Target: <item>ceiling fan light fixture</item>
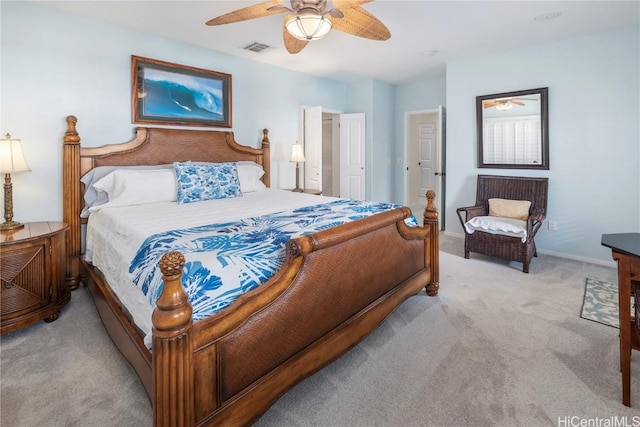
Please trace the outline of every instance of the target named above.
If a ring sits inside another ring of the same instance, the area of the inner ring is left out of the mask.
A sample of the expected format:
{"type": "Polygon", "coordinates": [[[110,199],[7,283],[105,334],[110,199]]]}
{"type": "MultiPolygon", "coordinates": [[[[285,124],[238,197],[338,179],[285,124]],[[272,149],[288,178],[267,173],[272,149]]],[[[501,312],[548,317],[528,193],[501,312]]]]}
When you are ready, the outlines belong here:
{"type": "Polygon", "coordinates": [[[314,11],[310,12],[304,12],[300,13],[286,22],[285,26],[289,34],[298,39],[307,41],[314,40],[318,40],[322,38],[330,32],[332,28],[332,23],[330,19],[314,11]]]}
{"type": "Polygon", "coordinates": [[[508,101],[498,103],[496,106],[496,109],[500,111],[505,111],[510,109],[513,107],[513,103],[509,100],[506,100],[508,101]]]}

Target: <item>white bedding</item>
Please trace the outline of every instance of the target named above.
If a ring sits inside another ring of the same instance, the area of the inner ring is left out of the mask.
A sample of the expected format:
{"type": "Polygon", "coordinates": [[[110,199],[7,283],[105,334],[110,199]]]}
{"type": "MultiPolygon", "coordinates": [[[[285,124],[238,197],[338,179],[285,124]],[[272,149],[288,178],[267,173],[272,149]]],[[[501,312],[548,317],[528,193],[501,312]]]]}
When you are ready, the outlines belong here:
{"type": "Polygon", "coordinates": [[[88,220],[85,258],[102,272],[116,295],[131,315],[135,324],[146,334],[145,342],[149,346],[152,327],[151,316],[153,309],[141,289],[133,284],[128,273],[129,266],[137,251],[146,238],[150,235],[179,228],[186,228],[262,215],[336,200],[335,198],[273,189],[246,193],[241,197],[221,199],[184,204],[173,202],[167,202],[121,207],[104,208],[92,213],[88,220]]]}

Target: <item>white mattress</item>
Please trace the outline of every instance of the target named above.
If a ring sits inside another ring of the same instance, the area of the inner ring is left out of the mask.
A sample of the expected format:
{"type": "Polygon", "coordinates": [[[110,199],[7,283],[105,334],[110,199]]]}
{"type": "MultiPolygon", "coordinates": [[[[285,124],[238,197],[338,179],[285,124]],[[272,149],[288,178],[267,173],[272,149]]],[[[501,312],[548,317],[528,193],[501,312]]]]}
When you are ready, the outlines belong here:
{"type": "Polygon", "coordinates": [[[186,228],[263,215],[276,212],[333,201],[336,198],[272,189],[266,189],[261,191],[246,193],[241,197],[215,200],[186,204],[168,202],[122,207],[105,208],[91,214],[88,221],[85,259],[99,269],[104,275],[112,290],[131,315],[135,324],[146,334],[145,342],[149,347],[152,328],[151,316],[153,309],[141,289],[133,284],[128,274],[129,266],[137,251],[148,236],[158,233],[181,228],[186,228]]]}

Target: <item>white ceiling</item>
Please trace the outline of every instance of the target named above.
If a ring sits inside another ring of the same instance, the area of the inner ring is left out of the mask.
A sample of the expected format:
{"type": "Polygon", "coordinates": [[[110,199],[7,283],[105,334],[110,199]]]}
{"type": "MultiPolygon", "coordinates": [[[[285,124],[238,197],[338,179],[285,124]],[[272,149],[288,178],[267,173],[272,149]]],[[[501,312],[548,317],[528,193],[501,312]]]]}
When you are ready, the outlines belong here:
{"type": "Polygon", "coordinates": [[[206,21],[219,15],[260,2],[239,0],[231,1],[212,0],[188,1],[105,1],[34,1],[45,6],[190,43],[196,45],[301,72],[348,82],[358,78],[368,77],[394,84],[444,76],[446,62],[468,58],[639,24],[640,20],[640,1],[576,1],[490,1],[378,0],[361,6],[382,21],[391,31],[391,39],[381,42],[357,37],[334,30],[321,40],[312,42],[300,53],[292,55],[285,50],[282,40],[282,21],[285,14],[215,27],[205,26],[206,21]],[[259,53],[246,51],[241,48],[252,42],[260,42],[274,47],[259,53]],[[557,19],[537,21],[533,18],[554,12],[561,12],[557,19]],[[423,53],[430,50],[439,51],[435,56],[427,57],[423,53]]]}

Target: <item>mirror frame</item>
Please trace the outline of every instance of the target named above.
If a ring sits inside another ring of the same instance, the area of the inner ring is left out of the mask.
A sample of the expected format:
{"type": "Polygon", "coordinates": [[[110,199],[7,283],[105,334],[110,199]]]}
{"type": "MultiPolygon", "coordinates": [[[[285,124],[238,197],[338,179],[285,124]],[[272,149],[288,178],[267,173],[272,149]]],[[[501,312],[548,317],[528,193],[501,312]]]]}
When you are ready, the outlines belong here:
{"type": "Polygon", "coordinates": [[[476,97],[477,142],[478,156],[478,168],[517,169],[528,169],[549,170],[549,140],[548,117],[548,88],[541,88],[479,96],[476,97]],[[540,94],[540,110],[541,151],[541,156],[542,162],[539,164],[531,164],[485,163],[483,157],[483,135],[484,131],[483,126],[483,101],[498,98],[520,97],[534,94],[540,94]]]}

